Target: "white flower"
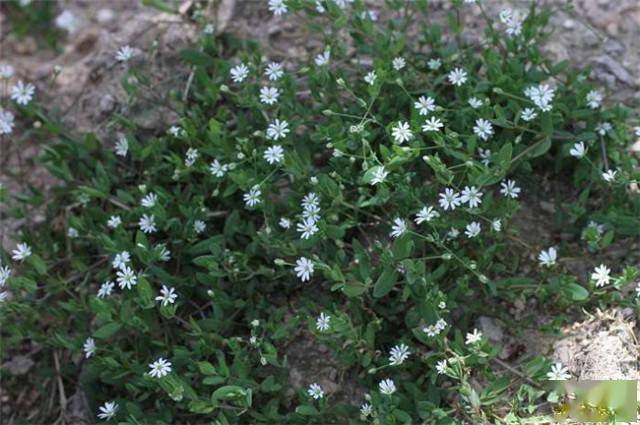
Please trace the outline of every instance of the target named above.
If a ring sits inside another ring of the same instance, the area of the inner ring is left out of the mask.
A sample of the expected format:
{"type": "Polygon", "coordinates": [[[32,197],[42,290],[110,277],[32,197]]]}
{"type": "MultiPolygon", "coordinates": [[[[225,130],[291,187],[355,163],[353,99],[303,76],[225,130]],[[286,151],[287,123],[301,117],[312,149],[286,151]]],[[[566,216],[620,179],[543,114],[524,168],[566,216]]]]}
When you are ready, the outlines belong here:
{"type": "Polygon", "coordinates": [[[547,251],[543,250],[539,253],[538,258],[540,265],[543,266],[550,267],[556,264],[557,258],[557,252],[554,247],[550,247],[547,251]]]}
{"type": "Polygon", "coordinates": [[[316,329],[321,332],[325,332],[329,329],[330,325],[329,326],[331,316],[323,314],[325,312],[321,312],[319,316],[317,317],[316,322],[316,329]]]}
{"type": "Polygon", "coordinates": [[[617,172],[618,171],[610,169],[603,173],[602,172],[602,176],[605,181],[610,183],[614,181],[617,173],[617,172]]]}
{"type": "Polygon", "coordinates": [[[407,224],[405,220],[398,217],[399,218],[395,218],[392,227],[392,231],[390,232],[390,236],[394,238],[397,238],[403,235],[407,230],[407,224]]]}
{"type": "Polygon", "coordinates": [[[76,18],[69,10],[65,10],[57,16],[55,20],[55,25],[59,28],[65,30],[70,33],[76,32],[77,25],[76,18]]]}
{"type": "Polygon", "coordinates": [[[117,61],[123,62],[127,62],[128,61],[133,57],[135,53],[134,49],[129,46],[130,45],[125,45],[120,48],[117,52],[115,57],[117,61]]]}
{"type": "Polygon", "coordinates": [[[231,67],[230,73],[232,81],[236,83],[240,83],[245,80],[248,75],[249,71],[248,67],[243,63],[242,63],[232,68],[231,67]]]}
{"type": "Polygon", "coordinates": [[[159,244],[155,249],[158,255],[159,260],[160,260],[164,262],[168,262],[171,258],[171,254],[170,250],[168,250],[164,244],[159,244]]]}
{"type": "Polygon", "coordinates": [[[360,414],[364,419],[372,414],[372,408],[371,404],[367,403],[365,403],[361,405],[360,410],[360,414]]]}
{"type": "Polygon", "coordinates": [[[601,122],[596,126],[596,130],[599,134],[604,136],[605,135],[612,130],[612,125],[608,122],[601,122]]]}
{"type": "Polygon", "coordinates": [[[506,25],[507,27],[505,31],[509,36],[516,36],[520,34],[522,30],[522,20],[518,17],[517,12],[513,13],[510,9],[506,9],[501,11],[499,16],[502,23],[506,25]]]}
{"type": "Polygon", "coordinates": [[[0,304],[4,303],[8,298],[9,296],[9,291],[3,291],[1,292],[0,293],[0,304]]]}
{"type": "Polygon", "coordinates": [[[428,115],[429,112],[435,111],[436,108],[435,101],[432,97],[428,97],[420,96],[418,101],[414,102],[414,107],[419,110],[419,115],[428,115]]]}
{"type": "Polygon", "coordinates": [[[134,271],[128,266],[125,266],[116,272],[117,278],[116,276],[116,281],[121,289],[130,289],[137,284],[137,277],[134,271]]]}
{"type": "Polygon", "coordinates": [[[157,231],[157,229],[155,223],[155,219],[154,215],[152,215],[148,216],[147,214],[143,214],[138,223],[139,226],[141,230],[145,233],[153,233],[157,231]]]}
{"type": "Polygon", "coordinates": [[[301,221],[303,222],[298,223],[296,227],[297,231],[301,233],[301,239],[308,239],[312,236],[319,231],[319,229],[316,224],[315,220],[311,218],[306,218],[301,221]]]}
{"type": "Polygon", "coordinates": [[[426,333],[428,337],[434,337],[438,335],[443,331],[446,326],[446,322],[442,319],[440,319],[434,324],[423,327],[422,331],[426,333]]]}
{"type": "Polygon", "coordinates": [[[221,164],[217,159],[213,159],[215,160],[210,164],[210,168],[209,168],[212,175],[216,177],[223,177],[226,172],[228,171],[229,167],[227,164],[221,164]]]}
{"type": "Polygon", "coordinates": [[[253,207],[257,205],[261,202],[260,198],[261,194],[261,191],[258,185],[254,185],[250,190],[249,192],[244,194],[243,196],[243,200],[244,200],[247,207],[249,208],[253,207]]]}
{"type": "Polygon", "coordinates": [[[284,149],[279,145],[275,145],[266,149],[263,156],[266,161],[270,164],[278,163],[282,161],[284,157],[284,149]]]}
{"type": "Polygon", "coordinates": [[[390,365],[400,365],[408,358],[410,354],[409,347],[404,344],[394,346],[390,351],[389,359],[390,365]]]}
{"type": "Polygon", "coordinates": [[[129,263],[131,259],[128,251],[123,251],[117,254],[116,254],[112,262],[112,265],[115,270],[121,269],[129,263]]]}
{"type": "Polygon", "coordinates": [[[472,333],[467,333],[466,335],[466,339],[465,343],[468,345],[474,344],[482,340],[482,333],[478,329],[474,329],[472,333]]]}
{"type": "Polygon", "coordinates": [[[324,393],[321,387],[316,383],[312,383],[309,387],[307,391],[310,397],[317,400],[322,398],[324,395],[324,393]]]}
{"type": "Polygon", "coordinates": [[[7,80],[11,78],[14,74],[14,69],[11,65],[6,63],[2,63],[1,65],[0,63],[0,78],[6,79],[7,80]]]}
{"type": "Polygon", "coordinates": [[[283,14],[287,13],[288,9],[287,5],[285,4],[284,0],[268,0],[268,10],[272,12],[275,16],[280,16],[283,14]]]}
{"type": "Polygon", "coordinates": [[[602,94],[596,90],[592,90],[587,94],[586,99],[587,103],[590,108],[595,109],[599,108],[602,102],[603,98],[602,94]]]}
{"type": "Polygon", "coordinates": [[[104,298],[111,295],[113,289],[115,284],[111,281],[105,281],[101,286],[99,289],[97,296],[99,298],[104,298]]]}
{"type": "Polygon", "coordinates": [[[106,402],[103,406],[99,407],[100,414],[99,412],[97,416],[101,420],[107,421],[114,417],[118,410],[120,406],[115,402],[106,402]]]}
{"type": "Polygon", "coordinates": [[[320,201],[318,195],[314,192],[309,192],[308,194],[304,196],[302,201],[301,204],[302,208],[307,209],[311,207],[316,207],[318,206],[320,201]]]}
{"type": "Polygon", "coordinates": [[[304,257],[300,257],[296,262],[296,266],[294,269],[298,278],[300,278],[302,282],[309,281],[314,272],[314,265],[312,261],[304,257]]]}
{"type": "Polygon", "coordinates": [[[537,114],[533,108],[526,108],[522,110],[521,117],[525,122],[529,122],[537,117],[537,114]]]}
{"type": "Polygon", "coordinates": [[[209,35],[213,34],[215,30],[215,28],[213,24],[206,24],[206,25],[203,30],[203,33],[209,35]]]}
{"type": "Polygon", "coordinates": [[[10,276],[12,272],[12,269],[7,266],[0,266],[0,288],[5,286],[6,282],[10,276]]]}
{"type": "Polygon", "coordinates": [[[107,222],[107,226],[112,229],[114,229],[118,227],[121,223],[122,222],[120,216],[110,216],[109,220],[107,222]]]}
{"type": "Polygon", "coordinates": [[[406,141],[410,141],[413,137],[413,134],[410,128],[409,123],[400,121],[397,125],[392,128],[392,135],[397,143],[401,144],[406,141]]]}
{"type": "Polygon", "coordinates": [[[544,112],[550,111],[552,107],[551,103],[555,95],[554,90],[552,87],[546,84],[541,84],[537,86],[532,86],[525,89],[524,94],[537,106],[544,112]]]}
{"type": "Polygon", "coordinates": [[[204,221],[200,220],[195,220],[194,223],[194,231],[198,234],[202,233],[205,229],[206,228],[206,224],[204,221]]]}
{"type": "Polygon", "coordinates": [[[468,238],[473,238],[477,236],[481,231],[481,227],[480,223],[474,221],[468,224],[465,229],[465,234],[466,234],[468,238]]]}
{"type": "Polygon", "coordinates": [[[143,207],[150,208],[154,207],[158,199],[158,196],[154,193],[150,193],[141,199],[141,204],[143,207]]]}
{"type": "Polygon", "coordinates": [[[96,347],[94,339],[90,337],[88,337],[85,341],[83,345],[83,350],[85,354],[85,358],[89,358],[95,354],[96,347]]]}
{"type": "Polygon", "coordinates": [[[456,68],[448,74],[448,78],[451,83],[452,84],[456,86],[460,86],[464,84],[467,80],[467,75],[466,71],[460,68],[456,68]]]}
{"type": "Polygon", "coordinates": [[[67,236],[70,238],[76,238],[80,235],[79,234],[78,230],[72,227],[69,227],[67,232],[67,236]]]}
{"type": "Polygon", "coordinates": [[[638,137],[640,137],[640,126],[636,127],[634,127],[634,134],[638,137]]]}
{"type": "Polygon", "coordinates": [[[283,66],[281,63],[271,62],[267,67],[265,71],[265,75],[267,76],[269,80],[273,81],[277,81],[278,80],[284,75],[283,66]]]}
{"type": "Polygon", "coordinates": [[[277,140],[285,137],[289,133],[288,122],[283,120],[275,119],[272,123],[270,123],[267,129],[267,137],[270,139],[277,140]]]}
{"type": "Polygon", "coordinates": [[[151,370],[147,373],[152,377],[161,378],[171,373],[172,369],[172,363],[164,358],[160,358],[148,366],[151,370]]]}
{"type": "Polygon", "coordinates": [[[610,283],[611,278],[610,273],[610,269],[602,264],[600,266],[596,267],[594,271],[591,275],[591,279],[595,281],[596,287],[601,287],[606,285],[610,283]]]}
{"type": "Polygon", "coordinates": [[[447,234],[448,238],[453,239],[457,238],[459,235],[459,231],[457,228],[453,227],[452,226],[447,234]]]}
{"type": "Polygon", "coordinates": [[[521,190],[520,188],[516,186],[516,182],[512,180],[508,180],[505,182],[501,182],[501,188],[500,193],[505,197],[510,197],[514,199],[518,197],[521,190]]]}
{"type": "Polygon", "coordinates": [[[178,137],[185,134],[185,130],[178,126],[173,125],[173,126],[170,127],[167,132],[172,136],[174,137],[178,137]]]}
{"type": "Polygon", "coordinates": [[[439,375],[444,374],[446,371],[447,367],[447,363],[446,359],[445,359],[438,361],[436,364],[436,370],[439,375]]]}
{"type": "Polygon", "coordinates": [[[320,208],[316,205],[310,205],[304,209],[302,214],[303,218],[309,218],[316,222],[320,219],[320,208]]]}
{"type": "Polygon", "coordinates": [[[199,156],[199,152],[197,149],[193,148],[189,148],[186,153],[185,162],[185,166],[187,167],[191,167],[196,161],[199,156]]]}
{"type": "Polygon", "coordinates": [[[19,80],[16,85],[11,87],[11,98],[17,103],[21,105],[27,105],[32,99],[34,95],[35,91],[35,86],[30,83],[24,84],[22,80],[19,80]]]}
{"type": "MultiPolygon", "coordinates": [[[[376,22],[378,19],[378,12],[374,10],[364,10],[366,11],[362,11],[360,15],[362,19],[370,19],[372,22],[376,22]]],[[[317,2],[320,0],[316,0],[317,2]]]]}
{"type": "Polygon", "coordinates": [[[459,194],[450,188],[446,188],[444,192],[439,194],[439,203],[440,207],[446,211],[450,209],[455,210],[462,202],[459,194]]]}
{"type": "Polygon", "coordinates": [[[288,218],[282,217],[279,222],[280,227],[286,229],[290,228],[291,222],[288,218]]]}
{"type": "Polygon", "coordinates": [[[474,208],[480,205],[482,201],[481,197],[482,197],[483,193],[478,190],[474,185],[470,187],[466,186],[462,192],[460,199],[462,203],[468,203],[470,208],[474,208]]]}
{"type": "Polygon", "coordinates": [[[128,141],[126,137],[121,135],[115,145],[115,151],[116,155],[124,157],[127,155],[129,147],[128,141]]]}
{"type": "Polygon", "coordinates": [[[578,142],[573,145],[573,147],[569,150],[570,155],[577,158],[581,158],[585,155],[586,151],[586,150],[585,146],[583,142],[578,142]]]}
{"type": "Polygon", "coordinates": [[[377,76],[375,71],[371,71],[367,73],[364,78],[364,81],[370,85],[374,85],[377,76]]]}
{"type": "Polygon", "coordinates": [[[491,150],[487,149],[483,149],[479,147],[478,150],[478,154],[481,159],[481,163],[487,167],[489,166],[490,162],[491,154],[492,154],[491,150]]]}
{"type": "Polygon", "coordinates": [[[428,132],[433,131],[437,132],[444,126],[442,122],[439,118],[432,116],[430,119],[426,120],[422,127],[422,131],[424,132],[428,132]]]}
{"type": "Polygon", "coordinates": [[[406,66],[406,60],[402,57],[397,57],[393,59],[392,64],[394,69],[398,71],[402,69],[406,66]]]}
{"type": "Polygon", "coordinates": [[[476,120],[476,124],[473,128],[473,132],[479,137],[483,140],[486,141],[493,135],[494,131],[491,123],[487,120],[481,119],[476,120]]]}
{"type": "Polygon", "coordinates": [[[14,116],[11,112],[0,107],[0,135],[7,134],[11,134],[13,130],[14,124],[14,116]]]}
{"type": "Polygon", "coordinates": [[[178,295],[175,292],[175,288],[171,287],[167,287],[166,285],[163,285],[160,291],[161,295],[157,296],[155,300],[161,303],[162,306],[166,306],[170,304],[174,304],[176,299],[178,295]]]}
{"type": "Polygon", "coordinates": [[[635,291],[636,289],[636,297],[640,297],[640,282],[638,282],[635,291]]]}
{"type": "Polygon", "coordinates": [[[547,378],[550,380],[566,380],[571,378],[571,376],[568,372],[568,369],[564,367],[561,363],[557,362],[551,366],[551,371],[547,373],[547,378]]]}
{"type": "Polygon", "coordinates": [[[393,380],[389,379],[385,379],[379,382],[379,389],[382,394],[390,395],[394,393],[396,390],[395,384],[394,384],[393,380]]]}
{"type": "Polygon", "coordinates": [[[435,218],[439,217],[439,213],[431,206],[425,206],[416,214],[416,218],[414,220],[417,224],[421,224],[424,222],[429,222],[435,218]]]}
{"type": "Polygon", "coordinates": [[[474,109],[476,109],[482,106],[483,105],[483,101],[475,97],[471,97],[468,102],[470,106],[474,109]]]}
{"type": "Polygon", "coordinates": [[[268,105],[271,105],[277,102],[280,93],[278,89],[273,87],[266,87],[266,86],[261,88],[260,93],[260,101],[268,105]]]}
{"type": "Polygon", "coordinates": [[[440,68],[441,64],[441,60],[438,58],[432,58],[427,62],[427,66],[428,66],[430,70],[436,70],[440,68]]]}
{"type": "Polygon", "coordinates": [[[384,182],[385,178],[389,175],[388,174],[387,170],[386,172],[383,166],[377,166],[373,173],[372,179],[370,184],[373,185],[379,184],[384,182]]]}
{"type": "Polygon", "coordinates": [[[33,254],[30,246],[25,243],[18,243],[16,247],[17,248],[12,251],[12,259],[16,261],[22,261],[33,254]]]}
{"type": "Polygon", "coordinates": [[[315,57],[314,61],[317,66],[322,66],[327,65],[330,59],[330,52],[329,50],[325,50],[324,52],[319,54],[315,57]]]}

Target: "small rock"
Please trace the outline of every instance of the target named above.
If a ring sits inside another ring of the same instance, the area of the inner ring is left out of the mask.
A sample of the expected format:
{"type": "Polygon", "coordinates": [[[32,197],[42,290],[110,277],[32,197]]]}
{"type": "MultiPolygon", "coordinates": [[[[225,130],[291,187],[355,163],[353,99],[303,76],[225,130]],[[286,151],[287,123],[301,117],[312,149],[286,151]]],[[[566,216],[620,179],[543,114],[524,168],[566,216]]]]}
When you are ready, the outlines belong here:
{"type": "Polygon", "coordinates": [[[97,22],[101,24],[105,24],[113,20],[115,16],[115,14],[112,9],[104,8],[100,8],[96,13],[96,18],[97,22]]]}
{"type": "Polygon", "coordinates": [[[605,42],[603,46],[606,53],[613,54],[619,54],[624,53],[625,49],[623,44],[617,40],[612,38],[608,38],[605,42]]]}
{"type": "Polygon", "coordinates": [[[102,96],[99,102],[99,109],[101,113],[105,114],[110,112],[113,111],[115,104],[115,99],[111,94],[107,94],[103,96],[102,96]]]}
{"type": "Polygon", "coordinates": [[[609,55],[603,55],[593,59],[593,62],[607,69],[619,80],[625,84],[630,85],[634,85],[634,80],[632,75],[618,62],[609,55]]]}
{"type": "Polygon", "coordinates": [[[503,326],[502,322],[496,319],[485,316],[480,316],[477,321],[478,327],[487,338],[492,342],[497,343],[501,342],[504,337],[503,326]]]}
{"type": "Polygon", "coordinates": [[[4,363],[3,368],[7,370],[11,374],[15,376],[25,375],[33,366],[35,363],[31,358],[21,355],[17,355],[7,362],[4,363]]]}

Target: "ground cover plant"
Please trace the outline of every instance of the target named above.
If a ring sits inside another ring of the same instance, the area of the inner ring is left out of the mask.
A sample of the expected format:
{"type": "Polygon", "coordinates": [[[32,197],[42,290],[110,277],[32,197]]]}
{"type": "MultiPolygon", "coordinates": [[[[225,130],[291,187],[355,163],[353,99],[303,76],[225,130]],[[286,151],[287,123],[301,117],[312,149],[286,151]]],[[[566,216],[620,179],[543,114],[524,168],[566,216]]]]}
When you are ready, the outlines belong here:
{"type": "MultiPolygon", "coordinates": [[[[46,359],[37,369],[45,392],[54,375],[82,387],[98,420],[114,423],[293,423],[429,423],[545,423],[557,396],[544,381],[568,379],[573,372],[543,356],[530,357],[513,368],[498,358],[501,347],[490,342],[476,326],[476,318],[516,298],[535,299],[557,317],[550,328],[584,307],[624,306],[638,309],[638,270],[632,265],[599,264],[585,276],[574,274],[562,263],[570,244],[538,247],[528,244],[512,221],[527,198],[550,175],[569,187],[560,219],[570,233],[595,254],[615,242],[639,235],[638,161],[627,148],[640,133],[636,112],[620,104],[608,104],[606,88],[593,85],[589,70],[550,60],[541,48],[554,31],[548,24],[552,10],[535,5],[490,16],[481,1],[454,1],[447,29],[429,20],[429,1],[390,1],[374,11],[364,2],[271,0],[263,6],[276,15],[299,17],[324,42],[311,61],[286,62],[262,54],[259,43],[217,33],[197,6],[192,13],[203,29],[199,43],[181,53],[187,74],[166,93],[157,93],[144,65],[152,46],[123,46],[114,52],[131,105],[150,92],[182,116],[159,134],[137,127],[134,117],[115,113],[109,125],[112,135],[107,141],[60,126],[54,106],[38,102],[38,89],[28,81],[17,81],[8,62],[0,70],[5,83],[0,122],[3,143],[18,144],[33,136],[47,140],[39,161],[59,180],[45,204],[48,221],[15,234],[16,248],[2,253],[0,305],[3,353],[37,344],[46,359]],[[288,347],[300,332],[326,348],[326,361],[334,364],[350,390],[333,391],[311,370],[304,386],[290,388],[288,347]],[[487,22],[481,43],[468,41],[460,16],[479,7],[487,22]]],[[[44,200],[40,194],[24,194],[12,200],[11,217],[23,217],[44,200]]]]}

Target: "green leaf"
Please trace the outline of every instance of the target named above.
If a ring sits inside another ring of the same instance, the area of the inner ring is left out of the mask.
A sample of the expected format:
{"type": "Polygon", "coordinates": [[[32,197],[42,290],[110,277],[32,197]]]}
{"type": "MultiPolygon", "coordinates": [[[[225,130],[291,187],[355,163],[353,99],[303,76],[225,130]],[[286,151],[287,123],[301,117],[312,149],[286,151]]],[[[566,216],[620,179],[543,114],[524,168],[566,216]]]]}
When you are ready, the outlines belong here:
{"type": "Polygon", "coordinates": [[[384,296],[389,293],[395,284],[397,280],[397,271],[391,267],[386,267],[375,283],[373,295],[374,297],[379,298],[384,296]]]}
{"type": "Polygon", "coordinates": [[[342,291],[346,296],[351,297],[356,297],[362,294],[367,291],[367,286],[359,282],[354,282],[352,283],[348,283],[342,287],[342,291]]]}
{"type": "Polygon", "coordinates": [[[589,298],[589,293],[587,289],[580,285],[576,283],[571,282],[566,285],[563,289],[563,291],[575,301],[583,301],[589,298]]]}
{"type": "Polygon", "coordinates": [[[205,53],[190,49],[186,49],[181,52],[182,58],[187,62],[193,65],[204,67],[208,67],[213,66],[215,62],[213,57],[205,53]]]}
{"type": "Polygon", "coordinates": [[[211,363],[206,361],[203,361],[198,363],[199,369],[202,374],[207,375],[213,375],[217,374],[217,372],[215,368],[211,363]]]}
{"type": "Polygon", "coordinates": [[[43,259],[36,254],[32,254],[34,255],[29,256],[26,261],[30,266],[32,266],[39,275],[45,275],[47,272],[47,268],[46,264],[43,259]]]}
{"type": "Polygon", "coordinates": [[[120,330],[122,326],[120,323],[113,322],[102,326],[98,330],[94,332],[93,337],[100,339],[107,339],[116,334],[120,330]]]}
{"type": "Polygon", "coordinates": [[[228,385],[218,388],[212,395],[212,399],[223,400],[236,399],[234,398],[244,397],[246,394],[246,390],[242,387],[234,385],[228,385]]]}
{"type": "Polygon", "coordinates": [[[313,406],[309,405],[301,405],[296,408],[296,413],[306,416],[311,416],[318,415],[319,411],[313,406]]]}

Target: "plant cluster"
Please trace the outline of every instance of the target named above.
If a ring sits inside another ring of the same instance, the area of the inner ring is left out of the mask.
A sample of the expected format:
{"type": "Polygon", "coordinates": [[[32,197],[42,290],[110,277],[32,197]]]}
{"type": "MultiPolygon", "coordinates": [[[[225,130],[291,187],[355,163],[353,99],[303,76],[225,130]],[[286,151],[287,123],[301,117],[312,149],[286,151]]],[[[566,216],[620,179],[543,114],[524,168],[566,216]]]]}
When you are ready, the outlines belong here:
{"type": "MultiPolygon", "coordinates": [[[[614,272],[603,263],[589,276],[573,276],[562,264],[563,246],[535,247],[521,240],[512,219],[547,172],[568,180],[575,198],[566,202],[569,227],[595,253],[619,237],[638,235],[637,161],[625,150],[634,134],[627,107],[605,104],[605,91],[589,82],[589,70],[551,61],[540,49],[549,35],[550,11],[536,7],[490,16],[480,1],[454,1],[449,33],[429,20],[428,2],[388,2],[383,10],[368,10],[361,1],[269,0],[264,7],[284,19],[294,14],[325,41],[309,62],[266,58],[254,42],[215,35],[206,22],[199,45],[183,52],[185,66],[193,71],[185,101],[181,86],[167,96],[183,117],[161,133],[149,134],[124,115],[113,116],[111,141],[57,131],[54,142],[43,148],[41,161],[61,182],[47,208],[50,217],[62,218],[65,225],[23,230],[15,250],[3,255],[1,315],[4,347],[18,349],[27,339],[66,355],[66,376],[79,376],[100,420],[127,423],[494,423],[516,423],[543,415],[536,409],[549,394],[540,386],[545,379],[568,379],[570,371],[539,356],[519,365],[526,383],[494,366],[500,347],[491,344],[473,323],[489,306],[531,296],[560,310],[609,303],[635,305],[637,271],[633,266],[614,272]],[[358,405],[313,381],[289,395],[286,348],[293,333],[302,330],[330,352],[361,392],[358,405]],[[486,18],[486,35],[481,45],[467,43],[460,15],[477,6],[486,18]],[[524,274],[521,265],[529,257],[538,259],[537,272],[524,274]]],[[[0,116],[3,141],[20,142],[20,132],[36,120],[45,121],[41,134],[55,127],[41,111],[33,85],[20,81],[11,86],[0,116]]],[[[144,67],[133,67],[132,57],[145,51],[123,46],[116,55],[131,102],[149,83],[144,67]]],[[[14,215],[29,214],[27,206],[13,208],[14,215]]],[[[2,76],[8,81],[13,73],[6,64],[2,76]]]]}

